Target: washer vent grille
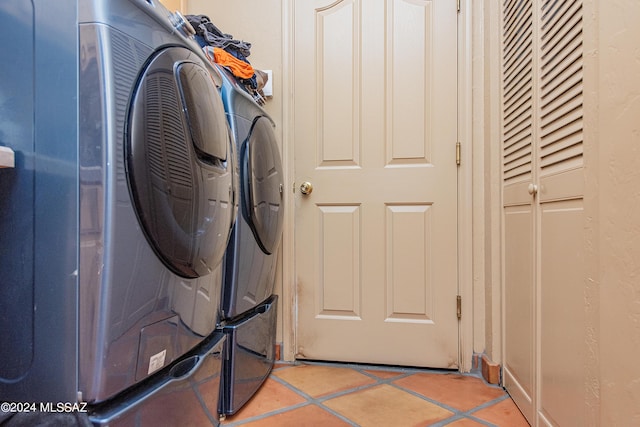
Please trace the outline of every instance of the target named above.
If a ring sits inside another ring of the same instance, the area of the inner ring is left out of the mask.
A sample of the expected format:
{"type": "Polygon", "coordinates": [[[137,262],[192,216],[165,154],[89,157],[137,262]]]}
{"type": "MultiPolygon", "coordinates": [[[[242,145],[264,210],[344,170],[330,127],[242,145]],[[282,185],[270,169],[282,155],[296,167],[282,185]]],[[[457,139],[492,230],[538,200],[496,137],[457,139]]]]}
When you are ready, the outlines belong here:
{"type": "Polygon", "coordinates": [[[186,144],[185,126],[182,119],[180,106],[174,76],[167,73],[156,73],[153,77],[149,76],[145,87],[147,100],[146,133],[148,140],[150,166],[155,174],[161,178],[169,177],[170,183],[183,186],[189,188],[193,188],[193,178],[189,169],[183,166],[191,163],[190,152],[186,144]]]}

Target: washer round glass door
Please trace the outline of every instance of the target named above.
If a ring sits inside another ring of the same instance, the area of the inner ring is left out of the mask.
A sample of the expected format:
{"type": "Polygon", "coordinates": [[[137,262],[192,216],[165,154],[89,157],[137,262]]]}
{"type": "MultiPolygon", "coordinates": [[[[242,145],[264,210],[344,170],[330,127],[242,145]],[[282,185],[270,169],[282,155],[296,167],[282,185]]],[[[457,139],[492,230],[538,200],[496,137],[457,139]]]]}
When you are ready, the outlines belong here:
{"type": "Polygon", "coordinates": [[[212,78],[213,70],[187,48],[171,47],[157,53],[142,72],[133,94],[126,134],[127,175],[135,210],[150,245],[167,267],[180,276],[192,278],[209,274],[221,261],[228,241],[234,213],[232,141],[221,98],[212,78]]]}
{"type": "Polygon", "coordinates": [[[272,123],[269,119],[263,116],[259,116],[254,119],[249,134],[242,146],[241,153],[242,162],[241,169],[243,190],[242,205],[242,212],[253,233],[258,244],[265,253],[272,254],[278,248],[282,234],[283,218],[283,176],[282,165],[272,123]]]}

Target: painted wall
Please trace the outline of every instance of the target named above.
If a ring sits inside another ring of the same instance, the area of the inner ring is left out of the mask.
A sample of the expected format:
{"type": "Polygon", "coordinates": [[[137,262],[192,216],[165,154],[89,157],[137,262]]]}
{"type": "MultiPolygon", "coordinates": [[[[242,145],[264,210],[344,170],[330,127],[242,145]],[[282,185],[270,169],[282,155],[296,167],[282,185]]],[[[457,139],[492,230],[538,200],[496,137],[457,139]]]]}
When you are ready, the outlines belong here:
{"type": "Polygon", "coordinates": [[[168,9],[173,12],[174,11],[178,11],[183,12],[185,11],[184,4],[187,0],[160,0],[161,3],[168,9]]]}
{"type": "Polygon", "coordinates": [[[594,170],[589,171],[596,176],[590,180],[591,189],[594,193],[595,219],[588,247],[596,246],[591,255],[598,260],[596,269],[588,279],[599,298],[599,353],[599,386],[601,425],[612,426],[640,425],[640,181],[640,25],[640,2],[633,0],[607,2],[596,0],[594,26],[598,38],[592,54],[597,56],[597,101],[597,138],[594,142],[594,170]]]}
{"type": "Polygon", "coordinates": [[[486,353],[490,360],[496,363],[501,363],[501,271],[500,230],[501,206],[500,187],[501,183],[500,102],[500,32],[500,4],[496,2],[477,2],[469,1],[463,5],[470,9],[472,26],[472,114],[473,184],[473,294],[474,302],[473,349],[474,353],[486,353]]]}

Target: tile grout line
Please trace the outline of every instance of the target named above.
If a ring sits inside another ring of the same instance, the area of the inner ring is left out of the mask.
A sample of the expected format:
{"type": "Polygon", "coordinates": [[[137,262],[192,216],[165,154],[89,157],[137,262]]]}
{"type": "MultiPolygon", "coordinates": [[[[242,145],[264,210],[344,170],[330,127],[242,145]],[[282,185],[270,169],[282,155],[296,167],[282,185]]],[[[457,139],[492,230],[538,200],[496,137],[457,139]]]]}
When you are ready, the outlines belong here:
{"type": "Polygon", "coordinates": [[[446,419],[440,421],[429,427],[440,427],[445,426],[453,422],[463,419],[470,419],[475,422],[479,423],[488,427],[500,427],[483,419],[477,417],[472,414],[478,411],[487,408],[503,401],[510,398],[505,392],[505,395],[499,397],[483,403],[477,406],[465,411],[457,410],[458,413],[446,419]]]}
{"type": "Polygon", "coordinates": [[[428,397],[410,389],[408,389],[399,385],[391,383],[390,385],[396,388],[413,396],[421,399],[430,403],[438,406],[446,410],[455,414],[461,414],[464,412],[460,410],[428,397]]]}
{"type": "MultiPolygon", "coordinates": [[[[455,408],[430,398],[414,391],[392,383],[393,382],[407,377],[419,372],[406,373],[390,378],[381,378],[365,372],[358,372],[378,381],[376,383],[359,386],[350,389],[324,396],[320,398],[314,398],[303,392],[309,398],[311,402],[323,408],[353,425],[359,427],[350,420],[341,415],[325,405],[324,402],[342,396],[375,387],[379,385],[389,385],[420,399],[435,405],[452,413],[451,416],[434,424],[428,425],[435,427],[444,426],[452,422],[463,419],[470,419],[488,427],[499,427],[485,420],[476,417],[472,415],[475,412],[489,407],[509,398],[508,393],[496,398],[465,411],[455,408]]],[[[293,385],[293,390],[297,390],[293,385]]]]}
{"type": "Polygon", "coordinates": [[[509,398],[511,398],[502,387],[497,387],[493,386],[492,388],[499,388],[505,391],[503,395],[474,407],[466,411],[458,409],[433,399],[394,383],[393,382],[414,374],[410,374],[405,376],[387,379],[386,383],[402,391],[435,405],[452,413],[450,417],[436,423],[432,426],[437,427],[444,426],[460,419],[471,419],[474,421],[490,427],[498,427],[485,420],[483,420],[472,415],[475,412],[489,407],[509,398]]]}
{"type": "Polygon", "coordinates": [[[343,415],[330,408],[326,406],[321,402],[319,402],[315,404],[324,410],[325,410],[343,421],[347,423],[353,427],[360,427],[358,424],[349,419],[343,415]]]}
{"type": "MultiPolygon", "coordinates": [[[[336,415],[333,411],[323,405],[321,400],[313,397],[284,380],[276,376],[270,376],[270,378],[292,391],[296,394],[305,399],[305,402],[281,408],[258,415],[233,422],[224,424],[225,427],[234,427],[251,422],[259,420],[310,405],[316,405],[328,410],[334,415],[336,415]]],[[[327,396],[327,399],[331,397],[338,397],[344,394],[348,394],[354,391],[361,389],[363,387],[357,387],[327,396]]],[[[337,414],[344,420],[352,424],[352,422],[342,416],[337,414]]],[[[376,385],[374,383],[368,386],[376,385]]]]}
{"type": "MultiPolygon", "coordinates": [[[[462,419],[470,419],[488,427],[496,427],[495,425],[474,416],[473,413],[491,406],[509,398],[505,390],[504,395],[465,411],[457,409],[423,395],[414,391],[395,384],[394,382],[418,373],[443,374],[450,373],[437,370],[404,368],[398,370],[381,367],[355,364],[341,364],[317,362],[303,362],[301,365],[310,365],[334,367],[349,369],[375,381],[374,383],[362,385],[318,397],[314,397],[291,384],[285,380],[275,375],[270,375],[271,379],[284,386],[304,399],[305,402],[289,406],[233,422],[220,424],[224,427],[236,427],[247,423],[256,421],[311,405],[314,405],[330,413],[353,427],[360,427],[356,423],[325,405],[326,401],[337,398],[381,385],[389,385],[420,399],[435,405],[452,413],[450,417],[429,426],[440,427],[462,419]],[[385,379],[364,370],[399,373],[397,375],[385,379]]],[[[275,372],[301,366],[297,365],[281,366],[271,372],[275,372]]],[[[488,387],[504,389],[497,386],[485,383],[488,387]]],[[[477,375],[468,375],[473,377],[477,375]]]]}
{"type": "MultiPolygon", "coordinates": [[[[376,376],[351,367],[350,369],[375,381],[373,384],[368,384],[351,388],[347,390],[326,395],[319,398],[314,398],[310,396],[312,400],[318,406],[347,423],[353,427],[360,427],[360,425],[333,409],[325,405],[326,401],[348,395],[360,391],[369,389],[386,383],[386,381],[391,379],[384,379],[376,376]]],[[[403,378],[412,374],[408,373],[396,377],[403,378]]]]}
{"type": "Polygon", "coordinates": [[[346,395],[355,392],[368,389],[374,387],[378,385],[378,383],[366,384],[335,392],[318,397],[314,397],[293,385],[282,379],[278,377],[272,378],[280,383],[301,396],[310,402],[317,403],[322,403],[328,400],[346,395]]]}
{"type": "Polygon", "coordinates": [[[404,378],[414,373],[402,373],[395,377],[386,379],[378,377],[372,374],[361,372],[354,368],[344,368],[353,370],[377,382],[371,384],[367,384],[332,393],[319,397],[314,397],[279,377],[274,375],[270,378],[284,386],[306,400],[307,402],[286,407],[253,417],[238,421],[238,424],[225,424],[225,427],[235,427],[245,423],[258,420],[309,405],[314,405],[330,413],[353,427],[361,427],[343,415],[324,404],[326,401],[353,393],[375,387],[379,385],[386,384],[393,380],[404,378]]]}
{"type": "Polygon", "coordinates": [[[457,415],[450,417],[446,419],[433,424],[429,424],[429,425],[424,427],[444,427],[458,421],[465,420],[471,420],[486,427],[500,427],[481,419],[477,419],[473,417],[467,417],[458,413],[457,415]]]}
{"type": "Polygon", "coordinates": [[[284,380],[276,376],[270,376],[270,378],[292,391],[301,397],[305,399],[305,402],[289,406],[244,419],[235,422],[225,423],[223,427],[236,427],[246,423],[260,420],[272,416],[298,409],[305,406],[314,405],[319,407],[346,422],[354,427],[360,427],[341,414],[324,405],[323,402],[330,399],[338,397],[372,387],[377,385],[377,383],[354,387],[349,389],[327,395],[320,398],[316,398],[312,396],[284,380]]]}
{"type": "MultiPolygon", "coordinates": [[[[320,407],[355,427],[360,426],[324,404],[324,402],[340,397],[364,390],[370,389],[382,385],[388,385],[414,396],[422,400],[435,405],[452,413],[448,419],[455,417],[464,418],[465,414],[464,412],[429,398],[411,390],[404,388],[392,383],[394,382],[425,371],[419,370],[408,372],[396,371],[400,374],[389,378],[381,378],[372,373],[364,372],[364,369],[371,370],[376,369],[353,367],[344,367],[344,369],[350,369],[363,375],[371,379],[375,380],[375,383],[358,386],[316,398],[308,394],[282,379],[278,377],[274,377],[278,382],[305,398],[309,403],[314,404],[320,407]]],[[[392,370],[386,370],[383,372],[397,372],[392,370]]],[[[334,365],[325,365],[329,367],[334,365]]]]}

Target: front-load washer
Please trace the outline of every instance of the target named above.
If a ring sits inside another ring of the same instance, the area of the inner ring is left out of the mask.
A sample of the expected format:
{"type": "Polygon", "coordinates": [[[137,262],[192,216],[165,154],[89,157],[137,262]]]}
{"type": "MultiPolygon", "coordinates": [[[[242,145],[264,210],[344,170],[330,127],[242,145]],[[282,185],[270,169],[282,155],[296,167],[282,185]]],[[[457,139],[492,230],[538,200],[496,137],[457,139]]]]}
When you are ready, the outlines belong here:
{"type": "Polygon", "coordinates": [[[80,346],[80,388],[86,401],[103,401],[169,365],[214,331],[218,321],[222,266],[221,262],[234,220],[234,146],[216,83],[221,78],[192,39],[185,21],[170,22],[167,11],[155,0],[98,0],[82,3],[79,10],[81,143],[80,176],[80,216],[80,346]]]}
{"type": "Polygon", "coordinates": [[[222,296],[222,315],[226,339],[221,388],[220,414],[233,414],[253,395],[269,374],[274,362],[277,296],[272,296],[283,224],[283,169],[274,129],[274,123],[267,114],[246,92],[230,73],[219,67],[223,82],[221,92],[228,119],[237,144],[239,178],[239,212],[225,256],[225,277],[222,296]]]}
{"type": "Polygon", "coordinates": [[[145,418],[140,411],[132,418],[129,409],[170,408],[155,401],[160,395],[203,407],[181,410],[204,414],[208,424],[216,423],[223,334],[218,330],[224,254],[236,215],[235,146],[219,92],[222,77],[206,58],[181,15],[168,12],[157,0],[18,1],[8,0],[0,4],[3,58],[14,58],[0,67],[0,105],[5,113],[0,120],[0,145],[12,147],[17,155],[15,168],[1,170],[0,249],[3,259],[0,299],[0,326],[11,332],[0,343],[0,399],[12,401],[86,403],[95,424],[118,424],[117,420],[145,418]],[[202,406],[202,394],[208,395],[212,408],[202,406]]]}

